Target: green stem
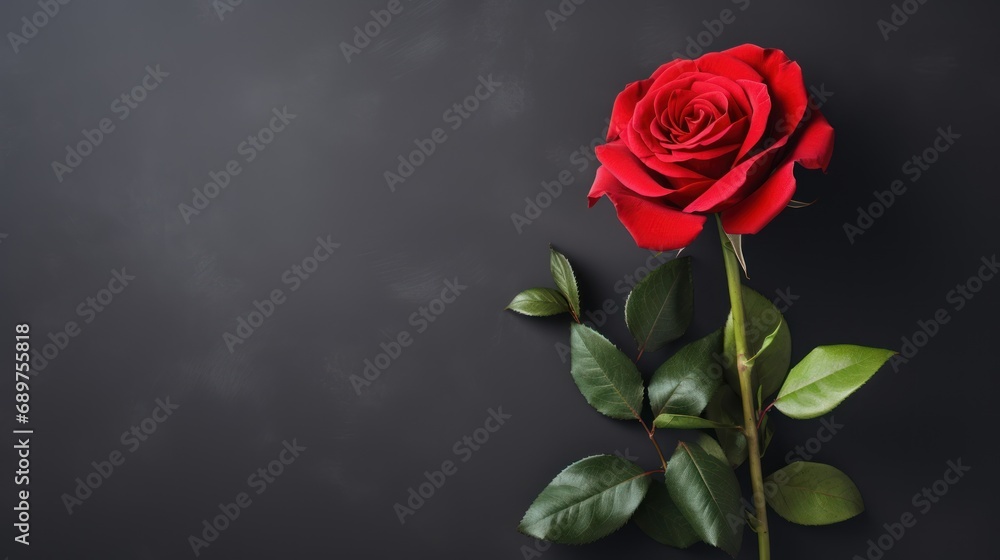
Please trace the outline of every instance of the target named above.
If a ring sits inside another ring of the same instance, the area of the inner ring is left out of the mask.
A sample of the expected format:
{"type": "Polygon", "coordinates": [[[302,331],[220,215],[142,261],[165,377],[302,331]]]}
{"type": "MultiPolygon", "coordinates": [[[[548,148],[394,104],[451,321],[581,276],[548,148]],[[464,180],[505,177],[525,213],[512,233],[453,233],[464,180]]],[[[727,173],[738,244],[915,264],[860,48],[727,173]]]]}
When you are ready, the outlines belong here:
{"type": "Polygon", "coordinates": [[[741,273],[735,252],[718,216],[716,216],[722,246],[735,331],[736,361],[739,378],[744,421],[744,432],[748,446],[749,463],[757,528],[759,555],[759,560],[770,560],[770,548],[766,504],[759,448],[760,449],[751,372],[752,365],[747,362],[748,348],[746,334],[746,320],[742,294],[741,273]]]}

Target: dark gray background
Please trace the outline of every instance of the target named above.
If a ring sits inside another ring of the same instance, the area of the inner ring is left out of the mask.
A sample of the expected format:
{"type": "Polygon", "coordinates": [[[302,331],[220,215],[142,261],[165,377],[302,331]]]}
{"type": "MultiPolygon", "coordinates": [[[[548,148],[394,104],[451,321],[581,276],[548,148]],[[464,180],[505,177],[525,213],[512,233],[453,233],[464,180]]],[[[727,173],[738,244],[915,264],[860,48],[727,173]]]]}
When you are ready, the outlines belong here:
{"type": "MultiPolygon", "coordinates": [[[[207,558],[521,558],[535,543],[514,530],[529,502],[562,467],[586,455],[626,450],[645,466],[657,461],[639,428],[593,413],[577,391],[553,344],[567,341],[564,320],[534,321],[500,311],[519,289],[547,284],[547,246],[551,241],[575,262],[589,308],[617,295],[614,284],[646,261],[605,202],[588,212],[584,199],[595,169],[570,163],[573,152],[599,135],[617,91],[669,59],[726,7],[738,10],[711,50],[752,42],[784,49],[804,67],[807,83],[835,93],[822,108],[838,132],[830,174],[801,171],[798,199],[820,201],[810,208],[787,212],[745,243],[752,286],[767,295],[788,287],[799,299],[788,312],[796,360],[820,343],[850,342],[895,348],[947,302],[945,295],[996,251],[996,8],[995,4],[930,0],[886,42],[876,23],[892,14],[892,1],[753,0],[744,12],[730,0],[585,2],[553,31],[545,15],[558,1],[413,1],[349,64],[339,47],[386,2],[245,1],[221,20],[209,0],[164,1],[70,2],[18,52],[0,45],[0,104],[2,322],[12,347],[14,324],[28,321],[39,349],[122,267],[137,278],[32,381],[32,546],[9,545],[11,558],[172,559],[194,557],[187,540],[292,439],[308,449],[200,556],[207,558]],[[282,272],[311,253],[317,237],[330,235],[342,247],[233,354],[221,337],[281,282],[282,272]],[[394,193],[382,174],[442,121],[442,111],[473,92],[479,78],[491,75],[503,85],[394,193]],[[177,210],[236,154],[238,144],[284,106],[298,117],[188,226],[177,210]],[[455,277],[470,287],[360,396],[349,382],[385,341],[412,327],[407,318],[455,277]],[[962,138],[852,245],[842,227],[902,174],[901,165],[933,143],[938,127],[949,126],[962,138]],[[110,113],[110,104],[156,64],[171,75],[60,184],[50,166],[110,113]],[[152,413],[157,398],[169,397],[181,407],[70,516],[60,498],[121,444],[120,434],[152,413]],[[492,406],[512,417],[402,526],[392,508],[454,453],[453,444],[482,426],[492,406]],[[564,169],[575,182],[519,235],[510,217],[564,169]]],[[[886,554],[886,558],[986,557],[996,520],[995,317],[1000,287],[988,284],[906,366],[885,369],[834,414],[842,430],[815,457],[853,476],[868,502],[863,516],[829,528],[794,527],[772,515],[775,558],[851,558],[913,507],[911,497],[941,477],[948,461],[959,458],[973,469],[886,554]]],[[[727,304],[717,240],[711,229],[690,248],[696,267],[696,320],[685,342],[713,330],[724,320],[727,304]]],[[[721,558],[717,550],[666,551],[631,526],[596,545],[545,549],[544,558],[721,558]]],[[[781,467],[785,451],[809,442],[822,424],[775,417],[776,437],[764,467],[781,467]]],[[[10,0],[0,8],[0,32],[15,32],[39,8],[33,0],[10,0]]],[[[606,327],[614,341],[631,349],[620,312],[606,327]]],[[[649,372],[670,350],[642,360],[649,372]]],[[[741,558],[756,557],[749,535],[741,558]]]]}

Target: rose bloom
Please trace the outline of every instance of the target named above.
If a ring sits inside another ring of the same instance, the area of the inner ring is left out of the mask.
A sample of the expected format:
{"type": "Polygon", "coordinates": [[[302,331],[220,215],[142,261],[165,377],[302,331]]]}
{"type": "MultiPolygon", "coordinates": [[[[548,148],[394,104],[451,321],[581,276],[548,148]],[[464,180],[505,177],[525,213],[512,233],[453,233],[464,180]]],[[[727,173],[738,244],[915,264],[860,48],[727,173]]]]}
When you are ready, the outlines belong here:
{"type": "Polygon", "coordinates": [[[606,143],[595,150],[601,165],[588,197],[592,207],[602,195],[611,198],[619,218],[640,247],[661,251],[685,247],[698,236],[708,215],[720,213],[725,231],[732,234],[756,234],[790,203],[795,190],[794,165],[826,170],[832,155],[834,132],[820,112],[811,110],[800,67],[781,51],[747,44],[723,52],[707,54],[695,60],[674,60],[658,68],[649,79],[629,84],[615,100],[606,143]]]}

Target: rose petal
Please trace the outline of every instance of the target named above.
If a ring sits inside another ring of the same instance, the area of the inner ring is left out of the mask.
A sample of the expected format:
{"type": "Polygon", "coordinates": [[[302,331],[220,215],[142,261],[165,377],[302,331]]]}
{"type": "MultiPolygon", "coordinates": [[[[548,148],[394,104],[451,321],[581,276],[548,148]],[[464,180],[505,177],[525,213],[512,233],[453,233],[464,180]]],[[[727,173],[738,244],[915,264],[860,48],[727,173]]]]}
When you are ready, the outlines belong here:
{"type": "Polygon", "coordinates": [[[663,179],[675,189],[683,188],[693,181],[702,181],[710,178],[714,183],[731,168],[731,162],[728,155],[713,161],[706,161],[693,159],[678,163],[664,161],[660,159],[663,155],[656,155],[639,159],[653,171],[663,177],[663,179]]]}
{"type": "Polygon", "coordinates": [[[741,57],[739,52],[734,53],[735,49],[707,54],[696,60],[698,69],[702,72],[726,77],[733,81],[746,80],[761,82],[765,82],[765,77],[761,72],[759,67],[748,63],[747,59],[752,60],[752,57],[741,57]]]}
{"type": "Polygon", "coordinates": [[[750,112],[750,125],[744,142],[735,160],[740,161],[762,138],[767,128],[772,106],[767,86],[761,83],[744,80],[739,82],[752,108],[750,112]]]}
{"type": "Polygon", "coordinates": [[[821,169],[825,171],[831,159],[834,142],[834,131],[822,114],[816,113],[805,127],[792,152],[760,188],[736,205],[722,212],[723,228],[730,234],[753,234],[758,232],[785,208],[793,196],[796,186],[796,181],[793,173],[796,162],[809,169],[821,169]]]}
{"type": "Polygon", "coordinates": [[[602,166],[597,171],[597,175],[589,196],[591,207],[602,196],[607,195],[614,205],[619,219],[630,233],[639,247],[657,251],[673,250],[688,246],[700,233],[706,218],[700,215],[686,214],[655,201],[637,195],[618,181],[613,174],[602,166]]]}
{"type": "Polygon", "coordinates": [[[719,177],[730,168],[746,138],[749,121],[744,115],[749,112],[752,106],[745,92],[736,84],[727,78],[699,72],[687,72],[656,89],[652,88],[635,106],[632,121],[622,137],[625,144],[638,157],[644,161],[654,154],[659,161],[682,162],[689,160],[713,160],[725,156],[725,162],[710,166],[719,177]]]}
{"type": "MultiPolygon", "coordinates": [[[[697,145],[690,147],[682,146],[668,154],[655,154],[656,159],[666,162],[682,162],[692,160],[711,160],[716,159],[730,153],[735,153],[740,146],[739,142],[731,144],[726,144],[716,145],[712,147],[704,147],[697,145]]],[[[728,127],[719,134],[725,134],[732,129],[728,127]]]]}
{"type": "Polygon", "coordinates": [[[698,91],[711,86],[728,92],[730,98],[735,104],[730,106],[729,114],[735,117],[741,117],[750,114],[752,107],[742,85],[724,76],[711,76],[703,82],[697,83],[692,85],[692,89],[698,91]]]}
{"type": "MultiPolygon", "coordinates": [[[[697,72],[688,72],[669,82],[662,82],[650,87],[645,97],[636,105],[633,117],[633,126],[638,126],[642,123],[659,122],[678,130],[682,128],[685,113],[691,109],[691,104],[698,103],[717,118],[723,114],[734,114],[729,109],[734,93],[740,93],[738,86],[732,84],[728,87],[715,81],[723,80],[718,76],[697,72]]],[[[741,107],[736,117],[742,116],[743,111],[741,107]]]]}
{"type": "Polygon", "coordinates": [[[789,131],[797,128],[805,113],[808,101],[801,70],[798,64],[790,59],[783,51],[776,49],[765,49],[749,43],[724,51],[719,54],[740,60],[753,68],[761,75],[763,79],[754,80],[768,84],[773,106],[772,113],[786,124],[789,131]]]}
{"type": "MultiPolygon", "coordinates": [[[[719,180],[715,186],[686,208],[685,211],[709,213],[717,212],[728,208],[733,200],[740,200],[758,187],[772,168],[774,156],[789,142],[789,137],[797,127],[807,107],[804,84],[801,79],[801,72],[795,63],[787,64],[776,73],[784,76],[785,84],[768,88],[772,92],[779,88],[796,91],[800,94],[789,93],[781,94],[786,101],[794,99],[796,103],[801,102],[801,107],[789,112],[782,106],[784,117],[777,120],[778,126],[774,136],[760,143],[757,147],[763,146],[765,149],[746,158],[719,180]]],[[[773,55],[772,59],[788,58],[779,51],[774,51],[781,56],[773,55]]],[[[777,93],[771,100],[778,99],[777,93]]]]}
{"type": "Polygon", "coordinates": [[[693,60],[681,59],[676,59],[662,65],[650,76],[650,80],[654,81],[662,78],[670,80],[683,73],[696,69],[696,65],[693,60]]]}
{"type": "Polygon", "coordinates": [[[672,190],[662,184],[652,177],[648,168],[619,140],[605,145],[599,146],[595,149],[595,154],[604,167],[629,189],[638,194],[649,197],[661,197],[672,190]]]}
{"type": "Polygon", "coordinates": [[[697,181],[692,181],[687,185],[664,196],[663,199],[668,201],[673,206],[679,208],[683,208],[711,187],[715,181],[711,179],[697,181]]]}
{"type": "Polygon", "coordinates": [[[653,80],[646,80],[629,84],[617,97],[613,106],[611,119],[608,130],[607,141],[611,142],[617,139],[623,130],[631,120],[635,110],[636,105],[646,94],[653,80]]]}
{"type": "Polygon", "coordinates": [[[739,193],[752,191],[763,179],[764,173],[772,168],[771,161],[778,150],[787,143],[787,137],[780,140],[767,149],[750,157],[729,170],[716,182],[714,186],[697,199],[683,209],[689,212],[715,213],[722,210],[731,205],[733,199],[740,200],[739,193]]]}
{"type": "MultiPolygon", "coordinates": [[[[682,188],[694,181],[702,181],[710,179],[714,182],[715,178],[705,174],[701,168],[706,167],[705,163],[697,160],[689,160],[682,165],[677,163],[662,160],[663,154],[639,158],[640,163],[646,167],[646,172],[656,177],[657,182],[662,182],[675,190],[682,188]]],[[[596,149],[598,159],[601,160],[601,146],[596,149]]],[[[614,168],[614,162],[609,166],[614,168]]],[[[614,154],[608,157],[609,161],[614,154]]],[[[608,164],[602,160],[602,163],[608,164]]]]}

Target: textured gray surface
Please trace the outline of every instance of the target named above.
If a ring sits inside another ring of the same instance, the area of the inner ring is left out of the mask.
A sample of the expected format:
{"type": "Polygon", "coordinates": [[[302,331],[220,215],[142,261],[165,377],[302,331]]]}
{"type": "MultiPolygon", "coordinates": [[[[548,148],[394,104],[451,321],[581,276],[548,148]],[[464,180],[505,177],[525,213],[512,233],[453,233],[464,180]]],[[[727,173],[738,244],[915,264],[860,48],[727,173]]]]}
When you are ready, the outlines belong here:
{"type": "MultiPolygon", "coordinates": [[[[537,545],[513,530],[529,502],[562,467],[586,455],[620,450],[652,465],[656,457],[635,426],[609,421],[588,409],[553,344],[568,338],[561,321],[531,321],[500,312],[514,292],[547,280],[547,243],[566,251],[580,272],[586,305],[595,310],[645,261],[605,202],[588,212],[584,199],[595,165],[576,151],[599,136],[616,92],[680,51],[726,8],[736,15],[710,49],[750,42],[782,48],[803,65],[808,83],[834,93],[822,108],[839,133],[830,174],[800,172],[799,200],[820,200],[811,208],[787,212],[745,244],[753,287],[766,294],[788,287],[799,298],[787,313],[798,359],[817,344],[849,341],[896,348],[939,308],[950,309],[951,321],[900,371],[885,370],[834,414],[842,428],[815,456],[850,473],[868,500],[864,516],[829,528],[804,528],[773,520],[775,557],[852,558],[908,510],[919,520],[885,558],[983,557],[995,517],[997,453],[987,426],[997,385],[990,343],[1000,286],[989,285],[957,312],[947,294],[996,252],[995,64],[997,6],[930,0],[886,41],[876,22],[892,14],[892,2],[710,1],[585,2],[553,30],[545,15],[558,1],[403,1],[403,11],[348,63],[341,47],[387,2],[245,1],[220,19],[214,1],[69,2],[25,43],[0,47],[0,204],[1,330],[29,321],[38,350],[73,320],[80,330],[32,382],[32,546],[9,545],[11,558],[175,559],[194,556],[188,538],[244,490],[253,502],[200,556],[214,558],[444,557],[520,558],[537,545]],[[899,178],[909,189],[852,245],[842,227],[899,178]],[[401,526],[392,507],[449,459],[458,470],[401,526]],[[390,189],[383,174],[440,126],[448,137],[408,179],[390,189]],[[913,184],[900,167],[950,125],[962,138],[913,184]],[[925,514],[910,500],[959,457],[973,470],[925,514]],[[572,181],[539,218],[518,232],[510,219],[564,170],[572,181]],[[232,353],[223,337],[277,288],[283,303],[232,353]],[[69,515],[63,497],[116,450],[125,461],[69,515]],[[404,331],[413,342],[359,395],[350,380],[404,331]],[[56,174],[51,166],[107,117],[114,130],[70,173],[56,174]],[[233,159],[241,172],[187,223],[180,208],[233,159]],[[120,435],[151,415],[166,397],[179,407],[133,452],[120,435]],[[293,439],[306,448],[264,491],[247,477],[276,458],[293,439]],[[284,107],[295,116],[263,150],[240,145],[284,107]],[[158,65],[168,75],[134,107],[113,103],[158,65]],[[491,77],[501,84],[466,118],[445,112],[491,77]],[[98,313],[89,303],[123,266],[135,279],[98,313]],[[499,406],[511,418],[476,451],[465,443],[499,406]],[[292,278],[319,238],[340,244],[314,271],[292,278]],[[468,288],[447,305],[432,303],[454,279],[468,288]],[[418,314],[427,306],[442,312],[432,323],[418,314]]],[[[725,319],[726,299],[714,231],[691,247],[696,267],[696,321],[687,340],[711,331],[725,319]]],[[[666,552],[631,527],[592,547],[549,547],[544,558],[655,557],[666,552]]],[[[781,467],[784,452],[815,437],[822,423],[775,420],[778,431],[765,468],[781,467]]],[[[33,0],[3,2],[0,31],[16,33],[39,8],[33,0]]],[[[629,342],[620,312],[608,322],[612,339],[625,347],[629,342]]],[[[672,558],[720,558],[720,552],[697,547],[672,558]]],[[[667,353],[642,359],[647,372],[667,353]]]]}

